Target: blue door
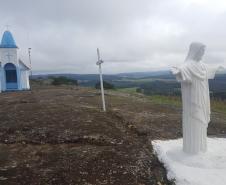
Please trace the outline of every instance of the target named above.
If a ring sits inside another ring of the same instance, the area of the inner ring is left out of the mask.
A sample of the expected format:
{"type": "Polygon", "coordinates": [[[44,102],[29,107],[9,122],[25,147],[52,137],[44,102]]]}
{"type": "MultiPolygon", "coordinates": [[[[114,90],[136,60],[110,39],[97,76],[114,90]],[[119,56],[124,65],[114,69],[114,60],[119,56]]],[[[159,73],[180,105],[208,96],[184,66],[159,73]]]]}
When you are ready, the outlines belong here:
{"type": "Polygon", "coordinates": [[[16,90],[18,89],[17,76],[16,66],[15,65],[11,63],[7,63],[4,67],[6,80],[6,90],[16,90]]]}

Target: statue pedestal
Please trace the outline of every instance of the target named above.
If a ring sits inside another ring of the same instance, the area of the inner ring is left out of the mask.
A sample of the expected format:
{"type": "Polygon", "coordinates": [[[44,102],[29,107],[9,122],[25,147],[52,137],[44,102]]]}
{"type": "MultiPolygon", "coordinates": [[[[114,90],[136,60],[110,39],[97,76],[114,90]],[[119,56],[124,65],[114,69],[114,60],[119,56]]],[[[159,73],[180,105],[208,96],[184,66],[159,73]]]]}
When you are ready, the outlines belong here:
{"type": "Polygon", "coordinates": [[[226,138],[207,138],[207,142],[209,147],[208,151],[204,153],[200,152],[197,154],[188,154],[182,151],[182,145],[183,141],[182,139],[163,141],[153,141],[152,143],[154,150],[157,155],[159,160],[163,163],[167,170],[167,177],[172,180],[174,179],[176,180],[176,184],[181,185],[211,185],[215,184],[220,185],[225,185],[226,179],[226,157],[225,153],[226,149],[226,138]]]}

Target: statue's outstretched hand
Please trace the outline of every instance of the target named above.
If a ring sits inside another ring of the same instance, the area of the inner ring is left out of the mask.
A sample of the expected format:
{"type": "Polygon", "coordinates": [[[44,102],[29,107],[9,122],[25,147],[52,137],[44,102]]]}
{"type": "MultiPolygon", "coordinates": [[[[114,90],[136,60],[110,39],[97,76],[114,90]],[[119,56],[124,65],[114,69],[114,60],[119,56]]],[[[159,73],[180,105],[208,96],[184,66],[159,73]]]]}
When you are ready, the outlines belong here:
{"type": "Polygon", "coordinates": [[[222,66],[221,66],[217,69],[220,71],[222,71],[226,69],[222,66]]]}
{"type": "Polygon", "coordinates": [[[174,75],[180,73],[180,69],[179,71],[178,67],[173,66],[171,69],[171,71],[174,75]]]}

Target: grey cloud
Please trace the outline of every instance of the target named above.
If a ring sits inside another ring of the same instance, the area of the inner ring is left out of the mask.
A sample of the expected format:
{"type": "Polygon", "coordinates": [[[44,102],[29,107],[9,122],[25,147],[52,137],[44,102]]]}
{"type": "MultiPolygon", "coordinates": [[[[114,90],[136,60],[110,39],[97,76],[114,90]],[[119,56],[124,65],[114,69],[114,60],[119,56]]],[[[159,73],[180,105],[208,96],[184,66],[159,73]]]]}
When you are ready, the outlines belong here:
{"type": "Polygon", "coordinates": [[[100,48],[103,59],[113,60],[104,64],[104,72],[108,73],[112,73],[134,71],[145,71],[169,67],[181,63],[184,59],[187,53],[188,45],[193,41],[199,41],[204,42],[207,46],[207,54],[205,58],[207,62],[213,61],[226,65],[225,60],[226,56],[225,52],[226,48],[226,44],[223,40],[226,36],[226,25],[224,24],[226,12],[226,6],[225,11],[214,9],[214,12],[208,4],[186,3],[189,1],[183,0],[161,0],[157,1],[151,0],[56,0],[40,0],[36,1],[24,0],[0,0],[0,20],[1,24],[0,29],[3,33],[6,24],[10,24],[12,32],[20,48],[19,55],[27,63],[27,48],[32,46],[32,53],[33,69],[37,71],[51,72],[95,73],[97,70],[95,65],[96,59],[96,47],[100,48]]]}

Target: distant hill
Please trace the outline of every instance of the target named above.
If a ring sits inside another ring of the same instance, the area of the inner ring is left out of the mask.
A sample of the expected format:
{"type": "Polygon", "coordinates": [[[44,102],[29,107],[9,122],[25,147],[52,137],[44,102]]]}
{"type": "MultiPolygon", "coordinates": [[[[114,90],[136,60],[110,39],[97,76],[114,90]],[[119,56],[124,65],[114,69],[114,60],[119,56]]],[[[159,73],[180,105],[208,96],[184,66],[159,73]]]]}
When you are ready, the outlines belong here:
{"type": "MultiPolygon", "coordinates": [[[[170,75],[171,73],[171,72],[166,70],[164,71],[160,71],[142,72],[138,72],[122,73],[110,75],[106,74],[102,75],[104,76],[106,80],[118,79],[125,78],[142,78],[158,76],[170,75]]],[[[40,78],[47,78],[51,76],[54,77],[64,76],[69,78],[73,78],[79,80],[98,80],[99,78],[99,74],[69,74],[65,73],[63,74],[47,74],[35,75],[31,76],[35,79],[40,78]]]]}
{"type": "MultiPolygon", "coordinates": [[[[145,72],[123,73],[111,75],[103,75],[103,79],[107,82],[113,84],[117,88],[128,88],[135,87],[139,89],[143,89],[144,94],[151,94],[174,95],[180,95],[180,84],[176,80],[174,75],[172,75],[170,71],[156,71],[152,72],[145,72]]],[[[99,74],[48,74],[46,75],[35,75],[31,78],[36,79],[47,79],[51,77],[57,77],[62,76],[66,77],[70,79],[77,80],[80,86],[95,87],[95,85],[99,80],[99,74]]],[[[215,79],[209,81],[210,83],[210,91],[214,97],[220,97],[226,100],[226,74],[217,74],[215,79]]]]}
{"type": "MultiPolygon", "coordinates": [[[[32,78],[35,79],[40,78],[44,78],[55,77],[64,76],[68,78],[79,80],[97,80],[95,81],[99,80],[99,75],[97,74],[43,74],[41,75],[33,75],[32,78]]],[[[120,77],[116,75],[103,75],[106,80],[119,79],[120,79],[120,77]]]]}
{"type": "MultiPolygon", "coordinates": [[[[33,74],[32,79],[47,79],[53,77],[58,77],[62,76],[66,77],[70,79],[77,80],[79,85],[82,86],[90,86],[94,87],[95,85],[99,80],[99,75],[97,74],[46,74],[44,75],[34,75],[33,74]]],[[[114,80],[121,80],[122,78],[116,75],[103,75],[103,79],[106,81],[111,82],[114,80]]]]}
{"type": "Polygon", "coordinates": [[[125,78],[144,78],[158,76],[169,75],[172,73],[168,70],[163,70],[165,71],[159,71],[143,72],[137,72],[125,73],[121,73],[117,75],[117,76],[125,78]]]}
{"type": "MultiPolygon", "coordinates": [[[[66,74],[48,74],[34,75],[33,74],[32,79],[47,79],[50,77],[58,77],[63,76],[74,80],[78,80],[79,84],[83,86],[94,86],[99,80],[99,74],[68,74],[64,73],[66,74]]],[[[125,79],[137,79],[141,78],[154,77],[158,75],[168,75],[171,73],[168,71],[156,71],[152,72],[141,72],[123,73],[110,75],[106,74],[103,75],[104,80],[112,83],[116,81],[116,82],[125,79]]]]}

